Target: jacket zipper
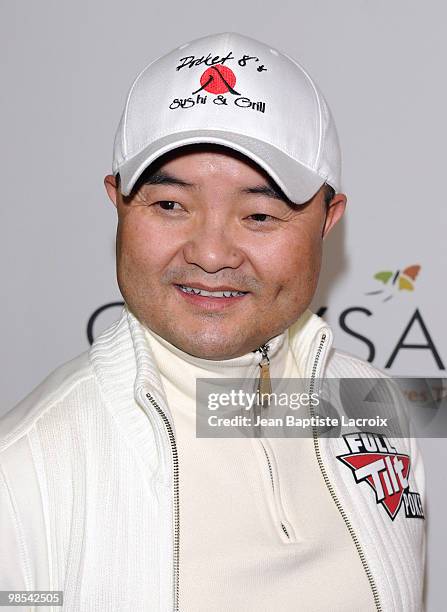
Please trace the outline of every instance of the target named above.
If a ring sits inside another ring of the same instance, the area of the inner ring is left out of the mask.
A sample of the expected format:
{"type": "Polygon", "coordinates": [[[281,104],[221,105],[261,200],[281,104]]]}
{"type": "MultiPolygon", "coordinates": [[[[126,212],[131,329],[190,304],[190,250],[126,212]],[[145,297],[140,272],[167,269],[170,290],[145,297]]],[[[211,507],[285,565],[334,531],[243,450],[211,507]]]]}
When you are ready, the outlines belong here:
{"type": "Polygon", "coordinates": [[[270,360],[268,356],[269,343],[261,345],[257,350],[261,353],[261,360],[259,364],[260,370],[259,385],[258,387],[261,398],[261,405],[264,405],[263,394],[271,394],[272,392],[271,382],[270,375],[270,360]]]}
{"type": "MultiPolygon", "coordinates": [[[[282,531],[290,541],[295,541],[292,528],[290,525],[288,530],[285,524],[286,520],[277,488],[275,490],[275,482],[271,460],[266,447],[266,443],[262,442],[261,438],[258,438],[266,459],[270,477],[270,481],[272,486],[273,499],[275,508],[273,509],[279,514],[279,521],[282,531]]],[[[264,407],[263,394],[271,394],[272,390],[270,374],[270,360],[268,356],[269,344],[265,343],[255,350],[261,353],[261,360],[259,364],[260,370],[258,389],[261,401],[261,407],[264,407]]]]}
{"type": "Polygon", "coordinates": [[[173,491],[174,497],[173,520],[174,539],[173,544],[173,597],[174,603],[173,608],[173,612],[179,612],[179,550],[180,528],[179,495],[179,467],[177,446],[174,433],[170,422],[165,413],[150,394],[146,392],[146,396],[162,418],[170,442],[173,472],[173,491]]]}
{"type": "MultiPolygon", "coordinates": [[[[273,495],[275,497],[276,494],[274,480],[273,471],[270,458],[266,448],[264,444],[260,438],[259,441],[263,449],[267,463],[268,468],[269,472],[273,495]]],[[[284,523],[280,517],[280,524],[282,531],[290,541],[291,537],[284,523]]]]}
{"type": "MultiPolygon", "coordinates": [[[[382,612],[382,608],[378,591],[375,581],[366,559],[361,545],[348,517],[337,496],[329,479],[323,462],[319,443],[318,430],[316,426],[312,426],[312,430],[315,453],[317,458],[318,464],[325,483],[333,500],[345,523],[351,537],[355,545],[371,588],[377,612],[382,612]]],[[[319,362],[327,336],[323,332],[317,351],[313,365],[309,389],[310,394],[314,392],[315,382],[319,362]]],[[[310,403],[309,408],[311,417],[315,416],[314,408],[310,403]]]]}

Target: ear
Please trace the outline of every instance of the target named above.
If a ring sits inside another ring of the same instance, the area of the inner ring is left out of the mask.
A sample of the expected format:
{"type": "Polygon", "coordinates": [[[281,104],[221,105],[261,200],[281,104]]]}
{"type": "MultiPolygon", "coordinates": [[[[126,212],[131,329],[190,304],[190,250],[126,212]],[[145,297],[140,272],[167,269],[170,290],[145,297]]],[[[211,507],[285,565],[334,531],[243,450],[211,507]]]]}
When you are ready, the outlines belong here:
{"type": "Polygon", "coordinates": [[[117,183],[116,177],[112,175],[107,175],[104,179],[104,185],[107,192],[109,198],[116,208],[117,206],[117,196],[118,192],[117,183]]]}
{"type": "Polygon", "coordinates": [[[339,193],[334,196],[334,197],[327,206],[326,217],[323,229],[322,236],[324,240],[330,231],[342,217],[346,208],[347,198],[345,194],[339,193]]]}

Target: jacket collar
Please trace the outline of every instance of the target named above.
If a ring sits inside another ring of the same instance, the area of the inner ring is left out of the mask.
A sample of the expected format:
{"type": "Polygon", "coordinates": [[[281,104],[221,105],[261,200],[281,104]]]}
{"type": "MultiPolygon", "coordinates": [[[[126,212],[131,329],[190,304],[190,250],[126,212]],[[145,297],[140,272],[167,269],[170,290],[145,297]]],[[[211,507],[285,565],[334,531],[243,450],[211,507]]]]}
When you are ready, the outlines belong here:
{"type": "MultiPolygon", "coordinates": [[[[147,435],[147,418],[144,413],[148,415],[152,408],[144,399],[148,392],[162,408],[168,419],[173,423],[158,369],[143,327],[125,304],[120,319],[97,338],[90,349],[90,359],[104,399],[108,407],[132,441],[132,445],[140,449],[142,457],[150,457],[154,447],[153,442],[147,435]],[[140,409],[135,411],[135,400],[140,409]]],[[[319,375],[322,375],[328,350],[332,343],[332,333],[324,321],[307,309],[303,314],[289,329],[289,340],[299,371],[304,379],[311,377],[321,336],[326,333],[325,349],[319,361],[319,375]]]]}
{"type": "Polygon", "coordinates": [[[333,342],[333,334],[330,328],[325,321],[307,309],[301,316],[289,329],[289,342],[295,358],[298,370],[303,378],[311,378],[313,374],[323,375],[328,354],[333,342]],[[324,352],[320,356],[317,373],[314,371],[315,363],[321,340],[325,336],[324,352]]]}
{"type": "MultiPolygon", "coordinates": [[[[333,339],[332,331],[322,319],[307,309],[301,316],[289,329],[289,340],[299,371],[304,379],[311,377],[319,342],[322,335],[326,335],[326,349],[323,357],[319,365],[319,372],[323,371],[327,349],[331,346],[333,339]]],[[[126,305],[122,313],[126,314],[135,352],[136,364],[135,391],[141,387],[149,389],[152,395],[160,400],[165,400],[162,382],[155,361],[152,351],[147,340],[143,326],[126,305]]]]}

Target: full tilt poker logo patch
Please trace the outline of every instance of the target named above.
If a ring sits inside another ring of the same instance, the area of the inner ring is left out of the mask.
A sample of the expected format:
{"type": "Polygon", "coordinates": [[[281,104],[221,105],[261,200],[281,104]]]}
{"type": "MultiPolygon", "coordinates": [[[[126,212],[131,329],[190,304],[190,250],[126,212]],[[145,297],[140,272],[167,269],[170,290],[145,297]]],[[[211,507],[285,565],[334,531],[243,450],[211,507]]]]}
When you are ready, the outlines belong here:
{"type": "Polygon", "coordinates": [[[409,478],[411,466],[410,456],[398,452],[385,435],[366,432],[356,432],[342,435],[350,452],[337,456],[340,461],[351,469],[356,483],[366,482],[374,492],[376,503],[382,506],[393,521],[403,505],[406,518],[424,518],[424,514],[420,494],[409,490],[409,478]]]}

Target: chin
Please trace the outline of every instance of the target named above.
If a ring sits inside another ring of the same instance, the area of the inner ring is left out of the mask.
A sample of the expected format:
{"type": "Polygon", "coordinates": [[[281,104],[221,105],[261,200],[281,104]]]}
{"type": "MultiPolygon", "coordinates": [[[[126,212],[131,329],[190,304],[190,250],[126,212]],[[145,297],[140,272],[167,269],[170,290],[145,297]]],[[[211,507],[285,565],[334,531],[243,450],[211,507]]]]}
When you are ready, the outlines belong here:
{"type": "Polygon", "coordinates": [[[168,341],[189,354],[199,358],[213,360],[219,360],[228,359],[245,354],[247,352],[241,344],[239,334],[239,341],[236,345],[233,341],[229,341],[230,337],[228,334],[216,333],[215,329],[214,332],[196,332],[187,336],[180,336],[174,333],[168,341]]]}

